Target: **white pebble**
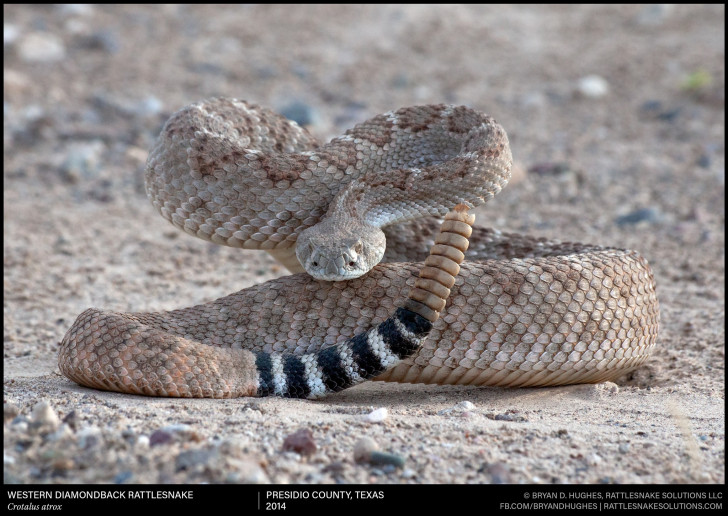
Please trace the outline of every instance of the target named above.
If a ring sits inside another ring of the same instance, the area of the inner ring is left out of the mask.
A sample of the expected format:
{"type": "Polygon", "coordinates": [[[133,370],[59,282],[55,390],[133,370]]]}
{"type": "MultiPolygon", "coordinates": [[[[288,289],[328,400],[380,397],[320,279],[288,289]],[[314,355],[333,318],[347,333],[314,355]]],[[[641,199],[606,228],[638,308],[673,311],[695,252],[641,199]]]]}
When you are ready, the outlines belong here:
{"type": "Polygon", "coordinates": [[[16,459],[12,456],[7,454],[8,453],[4,451],[4,464],[6,465],[10,465],[15,463],[16,459]]]}
{"type": "Polygon", "coordinates": [[[475,405],[471,402],[467,401],[463,401],[458,403],[453,407],[453,410],[460,411],[470,411],[475,409],[475,405]]]}
{"type": "Polygon", "coordinates": [[[18,50],[20,56],[25,62],[47,63],[62,60],[65,56],[66,52],[62,41],[52,34],[40,33],[31,33],[24,37],[20,43],[18,50]]]}
{"type": "Polygon", "coordinates": [[[589,98],[599,98],[608,94],[609,90],[609,84],[605,79],[597,75],[589,75],[578,80],[577,91],[583,96],[589,98]]]}
{"type": "Polygon", "coordinates": [[[57,7],[60,13],[64,15],[71,15],[88,16],[93,14],[93,6],[88,4],[58,4],[57,7]]]}
{"type": "Polygon", "coordinates": [[[63,424],[54,432],[47,437],[48,441],[57,441],[72,437],[73,433],[67,424],[63,424]]]}
{"type": "Polygon", "coordinates": [[[54,430],[57,429],[61,422],[57,415],[51,406],[46,400],[35,405],[32,412],[31,417],[32,422],[39,426],[54,430]]]}
{"type": "Polygon", "coordinates": [[[447,415],[455,413],[466,413],[475,409],[475,405],[468,401],[463,401],[458,403],[452,407],[438,411],[438,415],[447,415]]]}
{"type": "Polygon", "coordinates": [[[592,466],[597,466],[601,463],[602,459],[598,454],[594,453],[587,457],[587,463],[592,466]]]}
{"type": "Polygon", "coordinates": [[[9,24],[4,24],[4,46],[11,45],[17,41],[20,34],[20,30],[15,25],[9,24]]]}
{"type": "Polygon", "coordinates": [[[385,408],[380,408],[375,410],[368,414],[365,418],[367,422],[374,423],[378,423],[382,422],[386,420],[388,416],[388,410],[385,408]]]}
{"type": "Polygon", "coordinates": [[[401,474],[401,478],[409,479],[413,478],[417,476],[417,472],[412,469],[408,468],[404,470],[403,470],[401,474]]]}

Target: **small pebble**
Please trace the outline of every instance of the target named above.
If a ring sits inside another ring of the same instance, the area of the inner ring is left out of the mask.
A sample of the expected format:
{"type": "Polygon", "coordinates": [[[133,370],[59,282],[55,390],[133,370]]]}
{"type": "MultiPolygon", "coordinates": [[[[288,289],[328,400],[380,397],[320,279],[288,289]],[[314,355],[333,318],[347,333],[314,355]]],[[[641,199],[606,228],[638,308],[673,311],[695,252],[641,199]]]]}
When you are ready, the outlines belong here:
{"type": "Polygon", "coordinates": [[[644,7],[638,15],[636,19],[639,24],[645,26],[654,26],[662,24],[669,16],[672,12],[674,7],[672,4],[651,4],[644,7]]]}
{"type": "Polygon", "coordinates": [[[486,417],[498,421],[524,422],[527,421],[527,418],[523,416],[518,414],[517,411],[512,410],[505,413],[497,414],[487,414],[486,417]]]}
{"type": "Polygon", "coordinates": [[[346,468],[345,463],[339,461],[335,461],[329,464],[328,464],[322,469],[322,473],[342,473],[346,468]]]}
{"type": "Polygon", "coordinates": [[[704,154],[701,154],[697,161],[697,165],[702,168],[706,169],[710,168],[711,162],[710,156],[708,154],[702,153],[704,154]]]}
{"type": "Polygon", "coordinates": [[[217,454],[216,450],[195,449],[193,450],[187,450],[178,454],[175,460],[175,467],[176,471],[179,471],[192,469],[196,466],[200,465],[204,466],[212,461],[216,458],[217,454]]]}
{"type": "Polygon", "coordinates": [[[390,453],[378,451],[373,451],[370,455],[369,461],[368,462],[373,465],[380,465],[385,467],[383,469],[389,466],[400,469],[404,466],[405,462],[404,458],[398,455],[390,453]]]}
{"type": "Polygon", "coordinates": [[[660,212],[655,208],[649,207],[651,208],[642,208],[634,211],[622,216],[617,217],[616,222],[618,226],[622,226],[633,225],[644,222],[649,223],[657,222],[660,218],[660,212]]]}
{"type": "Polygon", "coordinates": [[[27,92],[31,86],[32,82],[30,78],[24,74],[15,70],[9,69],[5,69],[3,78],[5,99],[6,102],[27,92]]]}
{"type": "Polygon", "coordinates": [[[580,78],[577,84],[577,92],[581,95],[588,98],[598,98],[606,96],[609,91],[609,84],[605,79],[597,75],[590,75],[580,78]]]}
{"type": "Polygon", "coordinates": [[[10,455],[5,451],[4,452],[4,464],[7,465],[11,465],[15,463],[16,461],[15,457],[14,457],[10,455]]]}
{"type": "Polygon", "coordinates": [[[463,414],[468,413],[476,408],[471,402],[467,401],[463,401],[458,403],[452,407],[438,411],[438,415],[446,415],[454,413],[458,413],[463,414]]]}
{"type": "Polygon", "coordinates": [[[79,447],[83,449],[89,449],[94,447],[101,443],[102,438],[102,434],[100,428],[93,426],[89,426],[91,427],[86,427],[78,431],[77,435],[78,439],[79,447]]]}
{"type": "Polygon", "coordinates": [[[112,481],[115,484],[123,484],[131,481],[133,477],[133,472],[129,471],[122,471],[116,475],[112,481]]]}
{"type": "Polygon", "coordinates": [[[317,451],[317,446],[312,433],[309,429],[301,429],[286,437],[282,446],[283,451],[293,451],[302,455],[311,455],[317,451]]]}
{"type": "Polygon", "coordinates": [[[400,469],[404,466],[405,459],[398,455],[380,451],[377,443],[372,439],[368,437],[363,437],[355,444],[354,451],[354,461],[361,464],[367,463],[373,465],[384,466],[389,465],[394,467],[400,469]]]}
{"type": "Polygon", "coordinates": [[[68,425],[71,429],[75,431],[77,429],[79,422],[78,416],[76,411],[72,410],[63,418],[62,422],[68,425]]]}
{"type": "Polygon", "coordinates": [[[602,461],[603,459],[597,454],[596,453],[589,455],[587,458],[587,463],[591,466],[595,466],[599,465],[602,461]]]}
{"type": "Polygon", "coordinates": [[[90,35],[80,38],[78,45],[85,49],[105,52],[111,54],[117,53],[121,47],[118,36],[115,33],[107,31],[99,31],[90,35]]]}
{"type": "Polygon", "coordinates": [[[136,98],[132,99],[124,98],[105,93],[96,93],[93,97],[93,104],[94,108],[107,116],[143,117],[152,118],[158,115],[163,109],[163,104],[157,97],[150,95],[142,99],[136,98]]]}
{"type": "Polygon", "coordinates": [[[46,440],[50,442],[58,441],[63,439],[72,437],[73,433],[67,424],[62,424],[56,431],[52,433],[47,435],[46,440]]]}
{"type": "Polygon", "coordinates": [[[20,31],[17,26],[10,24],[4,24],[4,46],[12,45],[17,41],[20,35],[20,31]]]}
{"type": "Polygon", "coordinates": [[[373,452],[379,449],[378,443],[369,437],[363,437],[355,444],[354,451],[354,458],[355,462],[360,463],[368,463],[373,452]]]}
{"type": "Polygon", "coordinates": [[[19,415],[20,411],[18,406],[7,401],[4,405],[4,423],[7,423],[12,420],[19,415]]]}
{"type": "Polygon", "coordinates": [[[185,441],[200,442],[204,440],[204,436],[200,435],[197,430],[191,426],[186,424],[174,424],[172,425],[168,425],[160,429],[160,431],[168,433],[174,438],[180,441],[185,441]]]}
{"type": "Polygon", "coordinates": [[[416,477],[417,476],[417,472],[411,468],[407,468],[402,471],[401,476],[402,478],[407,479],[411,479],[416,477]]]}
{"type": "Polygon", "coordinates": [[[270,483],[271,481],[267,476],[265,472],[257,461],[250,460],[228,459],[228,465],[235,470],[226,475],[226,482],[238,484],[257,484],[270,483]]]}
{"type": "Polygon", "coordinates": [[[508,466],[501,462],[497,462],[493,463],[484,463],[478,470],[479,473],[487,473],[491,478],[491,483],[496,484],[512,483],[511,475],[508,466]]]}
{"type": "Polygon", "coordinates": [[[28,431],[29,425],[27,419],[22,416],[14,418],[11,424],[13,430],[17,432],[24,433],[28,431]]]}
{"type": "Polygon", "coordinates": [[[298,101],[294,101],[283,108],[278,112],[288,119],[294,121],[299,125],[303,127],[313,125],[318,121],[318,115],[314,108],[305,103],[298,101]]]}
{"type": "Polygon", "coordinates": [[[66,57],[66,52],[62,41],[54,35],[45,33],[32,33],[25,36],[20,42],[18,48],[18,52],[21,59],[29,63],[50,63],[62,60],[66,57]]]}
{"type": "Polygon", "coordinates": [[[47,433],[55,431],[59,427],[61,422],[57,415],[51,406],[47,401],[42,401],[35,405],[31,414],[31,427],[42,433],[47,433]]]}
{"type": "Polygon", "coordinates": [[[453,410],[458,411],[471,411],[475,409],[475,405],[472,402],[468,401],[462,401],[458,403],[453,407],[453,410]]]}
{"type": "Polygon", "coordinates": [[[528,173],[540,176],[561,176],[573,171],[572,170],[568,163],[562,162],[547,162],[545,163],[539,163],[532,165],[528,168],[528,173]]]}
{"type": "Polygon", "coordinates": [[[89,4],[57,4],[56,7],[58,10],[59,14],[73,16],[90,16],[94,11],[94,7],[89,4]]]}
{"type": "Polygon", "coordinates": [[[172,434],[163,430],[157,430],[153,432],[149,438],[149,445],[154,446],[166,444],[170,443],[173,439],[172,434]]]}
{"type": "Polygon", "coordinates": [[[388,416],[388,410],[385,408],[380,408],[371,412],[365,416],[366,421],[370,423],[380,423],[386,420],[388,416]]]}
{"type": "Polygon", "coordinates": [[[100,168],[101,156],[107,153],[106,145],[100,139],[89,143],[72,144],[68,149],[64,160],[59,169],[61,179],[68,184],[76,184],[83,180],[88,180],[95,177],[100,168]]]}
{"type": "Polygon", "coordinates": [[[390,87],[397,89],[402,89],[408,87],[410,83],[408,77],[404,72],[397,73],[391,80],[390,83],[390,87]]]}

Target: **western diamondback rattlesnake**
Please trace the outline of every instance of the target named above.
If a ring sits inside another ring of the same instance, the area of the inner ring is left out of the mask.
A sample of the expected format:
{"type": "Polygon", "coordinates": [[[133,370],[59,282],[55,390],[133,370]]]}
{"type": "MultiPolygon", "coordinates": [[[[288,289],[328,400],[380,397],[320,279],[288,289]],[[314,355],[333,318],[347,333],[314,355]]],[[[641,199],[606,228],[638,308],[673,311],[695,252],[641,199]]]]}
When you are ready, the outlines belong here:
{"type": "Polygon", "coordinates": [[[499,192],[510,176],[511,156],[505,131],[491,118],[468,108],[442,105],[407,108],[377,116],[320,147],[306,131],[269,110],[237,100],[213,99],[181,109],[168,121],[147,160],[146,190],[160,214],[188,233],[225,245],[268,251],[296,274],[259,285],[203,305],[164,313],[126,314],[90,309],[81,314],[62,340],[58,363],[64,375],[86,386],[149,395],[216,397],[273,394],[314,398],[373,377],[386,381],[512,386],[530,386],[605,381],[635,368],[648,357],[656,342],[659,312],[652,273],[646,261],[634,251],[556,242],[475,227],[462,269],[457,266],[468,243],[464,208],[480,204],[499,192]],[[459,203],[437,235],[435,216],[442,216],[459,203]],[[431,253],[417,280],[417,271],[430,248],[431,253]]]}

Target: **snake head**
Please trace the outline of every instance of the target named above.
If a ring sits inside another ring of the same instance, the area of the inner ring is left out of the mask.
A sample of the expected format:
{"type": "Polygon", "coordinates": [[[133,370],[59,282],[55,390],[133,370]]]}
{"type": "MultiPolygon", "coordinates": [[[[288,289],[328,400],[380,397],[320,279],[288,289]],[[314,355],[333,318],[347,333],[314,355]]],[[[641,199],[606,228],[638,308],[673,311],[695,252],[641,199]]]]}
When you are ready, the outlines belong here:
{"type": "Polygon", "coordinates": [[[353,279],[363,275],[382,260],[386,245],[386,237],[380,228],[364,224],[349,217],[330,217],[303,231],[297,238],[296,255],[306,272],[316,279],[331,281],[340,281],[353,279]]]}

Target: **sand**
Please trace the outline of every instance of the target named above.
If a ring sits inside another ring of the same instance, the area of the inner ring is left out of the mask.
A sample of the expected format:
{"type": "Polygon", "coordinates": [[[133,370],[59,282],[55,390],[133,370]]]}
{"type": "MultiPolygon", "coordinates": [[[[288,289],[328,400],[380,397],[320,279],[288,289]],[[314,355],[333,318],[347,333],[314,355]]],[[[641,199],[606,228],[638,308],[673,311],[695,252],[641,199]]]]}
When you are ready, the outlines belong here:
{"type": "Polygon", "coordinates": [[[503,6],[12,6],[4,6],[4,482],[9,483],[112,483],[225,482],[294,483],[725,483],[725,133],[724,6],[503,6]],[[516,165],[514,182],[478,212],[478,224],[545,237],[638,249],[653,266],[661,308],[660,338],[655,354],[644,366],[610,384],[533,389],[507,389],[370,383],[318,401],[274,399],[202,400],[158,399],[103,392],[78,386],[59,374],[56,357],[59,342],[78,314],[90,306],[123,311],[155,311],[198,304],[287,273],[265,254],[217,246],[179,232],[154,211],[143,190],[143,168],[147,153],[167,117],[182,106],[216,94],[247,99],[308,121],[310,131],[325,140],[376,114],[408,105],[445,102],[468,105],[494,115],[509,133],[516,165]],[[394,458],[389,464],[356,463],[353,448],[366,436],[394,458]],[[287,450],[285,438],[302,429],[311,437],[287,450]]]}

